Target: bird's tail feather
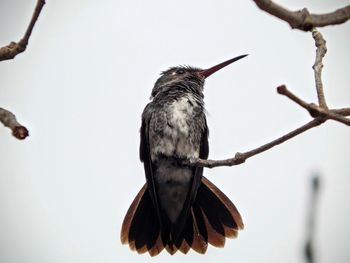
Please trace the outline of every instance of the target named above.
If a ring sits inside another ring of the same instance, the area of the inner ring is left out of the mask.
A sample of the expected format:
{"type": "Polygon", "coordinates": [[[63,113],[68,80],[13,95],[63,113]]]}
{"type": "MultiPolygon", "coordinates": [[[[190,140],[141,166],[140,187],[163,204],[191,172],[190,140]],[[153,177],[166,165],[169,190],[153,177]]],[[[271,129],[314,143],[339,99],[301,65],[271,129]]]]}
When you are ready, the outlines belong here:
{"type": "Polygon", "coordinates": [[[161,238],[160,229],[160,224],[158,219],[149,193],[147,189],[146,183],[139,192],[130,206],[125,217],[122,225],[121,234],[121,242],[124,244],[129,244],[129,246],[132,250],[136,250],[140,254],[144,253],[148,251],[151,256],[158,255],[164,248],[163,242],[161,238]]]}
{"type": "Polygon", "coordinates": [[[171,233],[163,233],[163,239],[160,230],[160,224],[156,215],[146,184],[140,191],[131,205],[125,217],[122,228],[121,235],[122,244],[129,243],[130,248],[140,253],[144,253],[148,251],[151,256],[157,255],[165,248],[171,255],[179,250],[186,255],[191,248],[197,252],[203,254],[205,253],[209,244],[218,247],[223,247],[225,243],[225,238],[232,238],[237,236],[239,230],[243,229],[244,226],[240,215],[238,211],[231,201],[213,184],[206,178],[202,176],[202,182],[199,188],[194,202],[190,209],[189,215],[182,232],[174,243],[171,241],[171,237],[167,238],[170,242],[164,240],[164,236],[171,233]]]}

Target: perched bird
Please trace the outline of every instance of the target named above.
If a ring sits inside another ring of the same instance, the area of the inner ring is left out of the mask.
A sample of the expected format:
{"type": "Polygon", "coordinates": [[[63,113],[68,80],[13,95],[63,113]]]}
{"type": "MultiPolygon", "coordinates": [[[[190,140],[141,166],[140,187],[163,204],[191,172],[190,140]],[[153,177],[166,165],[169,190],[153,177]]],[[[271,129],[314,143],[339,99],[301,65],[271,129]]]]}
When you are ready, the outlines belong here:
{"type": "Polygon", "coordinates": [[[151,96],[151,102],[145,107],[142,116],[140,151],[140,158],[143,163],[146,177],[146,183],[139,192],[132,203],[124,219],[121,231],[121,240],[123,244],[129,244],[130,248],[140,253],[148,252],[152,256],[158,255],[164,248],[172,255],[179,250],[186,254],[191,248],[197,252],[204,254],[207,249],[208,243],[217,247],[224,247],[225,237],[236,237],[239,229],[243,229],[243,223],[240,215],[233,203],[213,184],[203,176],[203,167],[197,167],[185,164],[198,158],[207,159],[209,151],[208,140],[208,130],[205,113],[203,95],[204,82],[207,77],[224,67],[246,56],[242,55],[205,70],[187,66],[173,67],[163,72],[155,84],[151,96]]]}

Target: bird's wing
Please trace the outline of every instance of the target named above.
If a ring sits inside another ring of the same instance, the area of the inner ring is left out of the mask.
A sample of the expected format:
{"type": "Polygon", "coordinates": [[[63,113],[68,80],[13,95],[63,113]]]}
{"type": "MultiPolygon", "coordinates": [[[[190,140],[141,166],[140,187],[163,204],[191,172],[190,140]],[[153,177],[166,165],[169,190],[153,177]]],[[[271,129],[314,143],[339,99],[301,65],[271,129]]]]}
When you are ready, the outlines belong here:
{"type": "MultiPolygon", "coordinates": [[[[158,217],[160,223],[160,227],[164,230],[164,234],[170,231],[172,232],[172,241],[166,239],[170,238],[165,236],[163,241],[169,244],[174,243],[178,248],[181,244],[183,235],[181,235],[185,227],[189,212],[197,194],[197,191],[201,183],[203,171],[203,167],[191,167],[194,176],[187,196],[183,206],[183,210],[178,218],[178,222],[170,229],[168,220],[164,221],[165,219],[161,211],[156,188],[154,174],[155,168],[151,158],[150,146],[149,129],[150,121],[152,118],[152,114],[149,109],[147,111],[147,105],[143,115],[141,128],[140,132],[141,136],[140,145],[140,160],[144,163],[144,167],[147,183],[148,190],[158,217]]],[[[200,150],[199,157],[205,159],[208,157],[209,148],[208,145],[208,133],[205,116],[204,114],[199,118],[203,118],[203,124],[204,122],[200,143],[200,150]]],[[[188,239],[193,238],[189,232],[188,239]]]]}
{"type": "Polygon", "coordinates": [[[162,223],[160,215],[159,204],[156,192],[154,179],[153,172],[153,167],[151,159],[149,143],[149,118],[144,118],[144,116],[143,115],[142,122],[142,123],[140,131],[140,160],[144,163],[144,167],[148,190],[159,220],[160,224],[162,223]]]}
{"type": "MultiPolygon", "coordinates": [[[[186,224],[191,207],[194,202],[197,195],[197,191],[201,183],[203,172],[203,167],[193,167],[193,174],[194,174],[191,187],[188,194],[178,221],[174,229],[174,233],[176,233],[174,240],[177,247],[181,246],[182,241],[180,237],[184,236],[188,243],[192,243],[193,234],[190,230],[184,235],[181,233],[188,230],[184,229],[189,224],[186,224]]],[[[208,158],[209,151],[208,134],[208,130],[205,116],[203,114],[203,120],[205,125],[204,125],[201,137],[199,158],[204,159],[208,158]]]]}
{"type": "Polygon", "coordinates": [[[207,159],[209,154],[209,145],[208,141],[209,133],[207,124],[205,116],[204,117],[204,130],[202,134],[200,148],[199,158],[203,159],[207,159]]]}

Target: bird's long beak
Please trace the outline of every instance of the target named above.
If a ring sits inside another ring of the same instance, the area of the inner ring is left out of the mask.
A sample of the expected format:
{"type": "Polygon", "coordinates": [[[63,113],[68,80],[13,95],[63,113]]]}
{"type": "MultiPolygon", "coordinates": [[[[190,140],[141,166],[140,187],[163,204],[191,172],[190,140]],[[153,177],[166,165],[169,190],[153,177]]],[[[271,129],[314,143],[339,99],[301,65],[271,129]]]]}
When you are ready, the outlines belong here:
{"type": "Polygon", "coordinates": [[[243,58],[247,56],[247,54],[243,55],[241,55],[226,61],[214,66],[210,68],[199,71],[198,73],[205,78],[206,78],[214,73],[219,70],[234,62],[243,58]]]}

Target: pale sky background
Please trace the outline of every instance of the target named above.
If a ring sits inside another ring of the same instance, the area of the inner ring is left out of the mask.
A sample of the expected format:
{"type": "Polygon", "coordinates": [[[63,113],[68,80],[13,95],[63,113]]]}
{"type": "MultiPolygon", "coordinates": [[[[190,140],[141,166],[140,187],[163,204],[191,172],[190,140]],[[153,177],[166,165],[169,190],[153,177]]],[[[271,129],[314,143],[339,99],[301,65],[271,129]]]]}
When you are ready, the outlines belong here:
{"type": "MultiPolygon", "coordinates": [[[[276,93],[275,88],[282,83],[302,98],[310,102],[316,100],[312,67],[315,57],[315,48],[311,34],[291,30],[288,24],[259,10],[252,1],[235,0],[215,1],[206,0],[148,1],[47,0],[33,33],[26,52],[9,61],[0,62],[0,106],[13,111],[21,122],[30,129],[30,137],[24,141],[14,139],[7,128],[0,127],[0,263],[187,262],[284,262],[288,263],[303,262],[302,252],[306,226],[306,217],[310,193],[309,184],[311,174],[317,171],[322,174],[322,188],[316,228],[316,244],[318,262],[350,263],[350,178],[349,167],[350,145],[350,129],[342,124],[331,122],[307,132],[280,146],[250,159],[244,165],[204,170],[206,175],[235,203],[242,215],[246,227],[235,240],[228,240],[224,249],[209,247],[205,257],[193,252],[185,256],[179,253],[171,257],[166,252],[154,258],[133,252],[121,244],[119,238],[121,223],[130,203],[145,181],[142,165],[138,159],[140,116],[160,71],[174,65],[185,64],[206,68],[235,56],[248,53],[248,57],[208,78],[205,88],[205,98],[210,130],[210,159],[230,158],[237,151],[250,150],[310,121],[309,115],[294,103],[276,93]]],[[[329,105],[333,107],[350,106],[349,74],[350,23],[320,29],[327,41],[328,52],[324,61],[323,81],[329,105]]],[[[0,46],[21,38],[32,14],[36,0],[0,0],[0,46]]],[[[313,12],[329,12],[350,3],[346,0],[313,0],[305,1],[277,1],[292,9],[307,7],[313,12]]]]}

